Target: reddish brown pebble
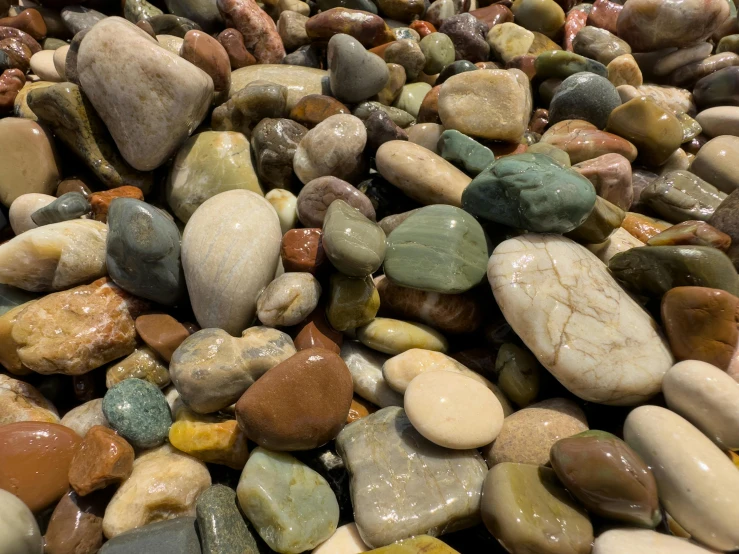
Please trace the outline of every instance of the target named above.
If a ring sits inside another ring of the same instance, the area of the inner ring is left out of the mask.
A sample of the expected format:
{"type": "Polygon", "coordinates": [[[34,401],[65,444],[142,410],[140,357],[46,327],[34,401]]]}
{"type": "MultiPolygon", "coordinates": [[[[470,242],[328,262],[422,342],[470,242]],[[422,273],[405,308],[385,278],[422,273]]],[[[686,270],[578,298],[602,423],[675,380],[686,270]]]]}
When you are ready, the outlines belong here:
{"type": "Polygon", "coordinates": [[[727,251],[731,244],[731,237],[703,221],[685,221],[672,226],[651,238],[646,243],[651,246],[694,245],[701,246],[709,246],[723,251],[727,251]]]}
{"type": "Polygon", "coordinates": [[[539,134],[543,134],[549,122],[549,117],[548,110],[539,108],[535,110],[530,120],[529,125],[529,130],[539,134]]]}
{"type": "Polygon", "coordinates": [[[70,465],[68,476],[70,485],[80,496],[85,496],[94,491],[125,480],[132,472],[134,456],[134,449],[126,440],[111,429],[96,424],[86,434],[70,465]]]}
{"type": "Polygon", "coordinates": [[[19,40],[29,48],[32,54],[38,53],[42,49],[40,44],[32,37],[19,29],[5,26],[0,26],[0,40],[8,38],[15,38],[19,40]]]}
{"type": "Polygon", "coordinates": [[[441,88],[441,84],[433,87],[426,95],[423,100],[420,107],[417,119],[418,123],[434,123],[441,124],[440,117],[438,111],[438,101],[441,88]]]}
{"type": "Polygon", "coordinates": [[[136,26],[143,30],[153,38],[156,39],[156,34],[151,24],[146,20],[141,20],[136,23],[136,26]]]}
{"type": "Polygon", "coordinates": [[[280,253],[284,268],[286,272],[308,272],[315,275],[326,259],[322,244],[322,232],[320,228],[309,228],[305,229],[292,229],[283,235],[280,253]]]}
{"type": "Polygon", "coordinates": [[[1,40],[0,41],[0,53],[4,53],[10,66],[20,70],[25,74],[30,68],[30,59],[32,55],[31,49],[20,40],[15,38],[6,38],[1,40]]]}
{"type": "Polygon", "coordinates": [[[739,298],[722,290],[700,287],[676,287],[667,292],[662,299],[661,310],[663,323],[672,351],[678,360],[690,359],[704,361],[726,371],[728,367],[739,338],[738,324],[739,320],[739,298]]]}
{"type": "Polygon", "coordinates": [[[507,62],[504,69],[518,69],[524,72],[530,81],[536,76],[535,61],[537,56],[530,55],[526,55],[516,56],[507,62]]]}
{"type": "Polygon", "coordinates": [[[94,554],[102,546],[103,538],[102,524],[105,507],[110,497],[107,491],[99,493],[83,498],[79,497],[74,491],[70,491],[59,501],[50,519],[45,538],[44,554],[94,554]]]}
{"type": "Polygon", "coordinates": [[[278,451],[307,450],[320,446],[335,438],[345,423],[352,402],[353,384],[350,372],[338,354],[318,347],[301,351],[269,370],[248,389],[237,402],[235,408],[237,420],[248,438],[265,448],[278,451]]]}
{"type": "Polygon", "coordinates": [[[389,42],[372,48],[368,51],[380,57],[384,60],[385,58],[385,51],[392,43],[393,42],[389,42]]]}
{"type": "Polygon", "coordinates": [[[42,15],[35,9],[26,9],[14,17],[6,17],[0,19],[0,26],[5,26],[18,29],[26,33],[37,40],[44,38],[47,33],[47,27],[42,15]]]}
{"type": "Polygon", "coordinates": [[[415,20],[408,26],[412,29],[419,33],[421,38],[438,31],[435,26],[429,22],[421,20],[415,20]]]}
{"type": "Polygon", "coordinates": [[[596,0],[593,4],[591,9],[587,18],[587,25],[593,26],[607,30],[615,35],[618,33],[617,22],[619,15],[623,9],[623,5],[607,0],[596,0]]]}
{"type": "Polygon", "coordinates": [[[256,59],[246,48],[243,37],[239,31],[230,28],[224,30],[218,35],[217,39],[227,52],[232,70],[256,64],[256,59]]]}
{"type": "Polygon", "coordinates": [[[4,70],[0,78],[0,114],[8,113],[13,110],[15,99],[18,93],[23,87],[25,83],[25,78],[24,74],[21,70],[14,68],[4,70]]]}
{"type": "Polygon", "coordinates": [[[106,191],[98,192],[91,194],[89,198],[93,214],[95,220],[103,222],[107,222],[107,215],[110,204],[115,198],[133,198],[139,200],[144,200],[143,192],[139,188],[131,186],[122,186],[106,191]]]}
{"type": "Polygon", "coordinates": [[[339,354],[341,349],[338,345],[318,329],[314,322],[310,322],[305,325],[295,338],[293,342],[296,350],[300,351],[315,348],[322,348],[339,354]]]}
{"type": "Polygon", "coordinates": [[[138,317],[135,321],[135,327],[138,334],[141,339],[167,362],[171,360],[172,355],[177,348],[190,334],[187,328],[171,316],[167,314],[146,314],[138,317]]]}
{"type": "Polygon", "coordinates": [[[310,129],[314,127],[329,117],[338,114],[347,114],[352,113],[344,104],[332,97],[318,94],[311,94],[300,99],[290,112],[289,118],[297,122],[310,129]]]}
{"type": "Polygon", "coordinates": [[[391,30],[380,16],[363,11],[337,7],[322,12],[310,18],[306,24],[307,35],[312,39],[319,39],[328,40],[334,35],[343,33],[352,36],[368,49],[396,40],[391,30]]]}
{"type": "Polygon", "coordinates": [[[71,461],[80,443],[80,438],[72,429],[58,424],[35,422],[20,422],[6,425],[0,427],[0,488],[7,490],[20,498],[32,511],[37,512],[49,506],[61,498],[69,487],[68,474],[71,461]]]}
{"type": "Polygon", "coordinates": [[[485,24],[490,28],[498,24],[508,22],[513,22],[514,17],[512,11],[506,6],[499,4],[492,4],[492,5],[474,10],[469,13],[485,24]]]}
{"type": "Polygon", "coordinates": [[[355,396],[352,400],[348,416],[347,415],[346,423],[348,424],[368,416],[370,414],[375,412],[377,408],[369,402],[359,397],[355,396]]]}
{"type": "Polygon", "coordinates": [[[285,49],[274,22],[270,16],[263,10],[259,6],[255,0],[219,0],[218,7],[227,27],[234,28],[242,34],[246,48],[251,52],[259,64],[279,64],[285,56],[285,49]]]}
{"type": "Polygon", "coordinates": [[[582,10],[572,10],[567,14],[564,27],[564,42],[565,50],[572,52],[574,51],[573,44],[576,35],[587,25],[588,13],[582,10]]]}
{"type": "Polygon", "coordinates": [[[229,89],[231,81],[231,68],[228,54],[222,44],[204,32],[190,29],[185,35],[181,50],[181,56],[206,73],[212,78],[215,91],[223,91],[229,89]]]}
{"type": "Polygon", "coordinates": [[[63,179],[58,186],[56,192],[56,196],[58,197],[69,192],[78,192],[82,194],[86,197],[89,197],[92,193],[91,189],[88,186],[82,179],[74,178],[63,179]]]}

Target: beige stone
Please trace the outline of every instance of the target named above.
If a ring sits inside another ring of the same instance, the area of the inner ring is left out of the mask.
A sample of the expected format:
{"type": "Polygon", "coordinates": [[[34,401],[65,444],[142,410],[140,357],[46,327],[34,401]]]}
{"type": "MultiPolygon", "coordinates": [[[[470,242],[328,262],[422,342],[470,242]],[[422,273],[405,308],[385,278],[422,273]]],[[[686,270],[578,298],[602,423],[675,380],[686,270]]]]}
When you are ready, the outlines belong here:
{"type": "Polygon", "coordinates": [[[66,58],[68,53],[70,49],[70,45],[66,45],[60,47],[53,51],[53,63],[57,73],[61,78],[62,81],[67,81],[66,74],[66,58]]]}
{"type": "Polygon", "coordinates": [[[289,326],[298,324],[306,318],[317,306],[321,293],[321,286],[317,280],[312,274],[305,272],[290,272],[282,275],[271,282],[258,298],[257,305],[257,311],[259,319],[266,326],[289,326]]]}
{"type": "Polygon", "coordinates": [[[439,154],[438,147],[438,142],[441,135],[445,129],[442,125],[435,123],[420,123],[410,127],[406,130],[408,137],[408,141],[422,146],[435,154],[439,154]]]}
{"type": "Polygon", "coordinates": [[[137,349],[127,357],[111,365],[106,371],[106,387],[110,388],[116,384],[126,379],[132,378],[136,378],[148,381],[160,388],[167,386],[170,382],[169,372],[167,366],[157,354],[148,346],[144,346],[137,349]]]}
{"type": "Polygon", "coordinates": [[[709,141],[699,150],[691,167],[691,171],[723,192],[729,194],[739,186],[739,175],[736,170],[735,162],[739,155],[739,136],[722,135],[714,138],[709,141]]]}
{"type": "Polygon", "coordinates": [[[640,69],[634,57],[630,54],[622,54],[609,62],[607,66],[608,76],[608,80],[615,86],[628,85],[636,87],[643,85],[643,77],[640,69]]]}
{"type": "Polygon", "coordinates": [[[102,398],[97,398],[80,405],[67,412],[60,422],[60,424],[70,428],[76,432],[79,436],[84,437],[88,430],[96,425],[101,425],[107,427],[111,427],[102,410],[102,398]]]}
{"type": "Polygon", "coordinates": [[[64,79],[59,74],[55,67],[53,58],[54,52],[53,50],[42,50],[32,55],[30,61],[32,74],[33,73],[38,76],[41,80],[51,82],[60,82],[64,79]]]}
{"type": "Polygon", "coordinates": [[[297,226],[298,220],[297,208],[298,200],[294,194],[287,190],[278,188],[272,190],[265,195],[265,199],[270,203],[277,213],[283,235],[297,226]]]}
{"type": "Polygon", "coordinates": [[[58,412],[51,402],[44,397],[35,387],[22,381],[0,374],[0,426],[23,421],[34,421],[52,423],[59,423],[58,412]]]}
{"type": "Polygon", "coordinates": [[[739,106],[717,106],[702,111],[694,117],[700,125],[704,134],[710,137],[725,135],[739,136],[739,106]]]}
{"type": "Polygon", "coordinates": [[[235,93],[254,81],[263,80],[287,87],[288,91],[286,110],[291,110],[301,98],[311,94],[325,94],[329,91],[324,89],[323,79],[328,76],[328,72],[324,70],[299,66],[276,64],[257,64],[238,69],[232,73],[231,87],[229,91],[229,98],[233,97],[235,93]]]}
{"type": "Polygon", "coordinates": [[[370,547],[363,542],[355,524],[353,522],[342,526],[337,529],[330,538],[312,550],[312,554],[359,554],[369,551],[370,547]]]}
{"type": "Polygon", "coordinates": [[[646,245],[620,226],[610,236],[605,242],[598,244],[592,244],[586,246],[593,254],[605,264],[614,256],[619,253],[624,252],[632,248],[646,245]]]}
{"type": "Polygon", "coordinates": [[[16,198],[10,206],[9,213],[9,221],[14,233],[19,235],[29,230],[37,228],[39,226],[31,220],[31,216],[35,211],[47,205],[56,200],[56,197],[48,194],[32,193],[23,194],[16,198]]]}
{"type": "Polygon", "coordinates": [[[487,41],[491,48],[492,53],[496,54],[503,62],[508,62],[515,57],[527,54],[533,43],[535,38],[534,33],[525,28],[510,22],[504,22],[493,26],[487,34],[487,41]]]}

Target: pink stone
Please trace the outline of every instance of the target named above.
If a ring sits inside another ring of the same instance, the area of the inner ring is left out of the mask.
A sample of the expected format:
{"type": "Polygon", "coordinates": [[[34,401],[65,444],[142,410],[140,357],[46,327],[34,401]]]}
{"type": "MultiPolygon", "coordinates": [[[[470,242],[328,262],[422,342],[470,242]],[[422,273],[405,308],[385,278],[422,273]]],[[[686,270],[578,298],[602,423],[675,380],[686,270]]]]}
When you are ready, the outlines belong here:
{"type": "Polygon", "coordinates": [[[573,50],[573,43],[574,39],[581,29],[585,27],[588,19],[588,13],[582,10],[571,10],[566,17],[564,28],[564,45],[566,50],[572,52],[573,50]]]}
{"type": "Polygon", "coordinates": [[[217,5],[228,27],[233,27],[243,34],[246,48],[251,51],[259,64],[279,64],[286,55],[285,49],[274,22],[256,3],[255,0],[217,0],[217,5]]]}
{"type": "Polygon", "coordinates": [[[589,180],[594,186],[598,195],[626,211],[629,209],[633,201],[632,173],[630,161],[618,153],[609,153],[587,161],[577,163],[573,168],[589,180]]]}
{"type": "Polygon", "coordinates": [[[565,120],[555,124],[542,136],[541,142],[551,144],[567,152],[573,164],[593,159],[608,153],[617,153],[625,157],[629,162],[633,162],[637,154],[637,149],[632,143],[614,134],[599,130],[593,125],[583,120],[565,120]]]}
{"type": "Polygon", "coordinates": [[[593,5],[587,19],[587,24],[596,27],[607,30],[613,34],[617,34],[617,24],[618,18],[624,6],[608,0],[596,0],[593,5]]]}

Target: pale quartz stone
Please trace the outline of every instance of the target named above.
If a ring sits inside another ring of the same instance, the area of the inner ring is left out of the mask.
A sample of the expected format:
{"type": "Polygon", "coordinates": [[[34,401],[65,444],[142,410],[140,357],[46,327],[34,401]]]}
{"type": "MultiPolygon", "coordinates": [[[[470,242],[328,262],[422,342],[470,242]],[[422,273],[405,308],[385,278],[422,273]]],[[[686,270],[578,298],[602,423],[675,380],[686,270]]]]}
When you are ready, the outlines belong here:
{"type": "Polygon", "coordinates": [[[231,85],[228,96],[233,97],[236,93],[254,81],[263,80],[287,87],[288,91],[286,109],[290,110],[304,97],[311,94],[329,94],[328,72],[324,70],[306,67],[283,64],[258,64],[237,69],[232,72],[231,85]]]}
{"type": "Polygon", "coordinates": [[[102,398],[97,398],[80,405],[67,412],[60,422],[60,424],[70,428],[83,438],[88,430],[95,425],[99,425],[110,428],[110,425],[102,410],[102,398]]]}
{"type": "Polygon", "coordinates": [[[643,85],[643,76],[637,62],[631,54],[622,54],[609,62],[607,66],[608,79],[614,86],[629,85],[635,87],[643,85]]]}
{"type": "Polygon", "coordinates": [[[265,197],[275,210],[278,216],[280,222],[280,226],[283,234],[296,227],[298,219],[297,210],[297,197],[289,191],[285,189],[274,189],[265,195],[265,197]]]}
{"type": "Polygon", "coordinates": [[[159,356],[149,346],[144,346],[137,349],[127,357],[112,364],[106,371],[106,387],[110,388],[116,384],[126,379],[132,378],[136,378],[148,381],[160,388],[167,386],[170,382],[169,372],[167,366],[159,356]]]}
{"type": "Polygon", "coordinates": [[[424,534],[436,536],[473,526],[480,520],[481,489],[488,468],[477,450],[449,450],[436,445],[422,437],[412,426],[402,408],[389,407],[378,411],[347,426],[337,436],[336,445],[350,476],[350,489],[356,524],[363,541],[371,547],[378,548],[415,535],[424,534]]]}
{"type": "Polygon", "coordinates": [[[53,58],[54,54],[54,50],[42,50],[32,55],[30,61],[31,71],[43,81],[54,82],[60,82],[63,80],[55,67],[53,58]]]}
{"type": "Polygon", "coordinates": [[[404,408],[408,418],[416,430],[427,439],[441,446],[455,450],[479,448],[492,442],[498,435],[503,424],[504,414],[501,404],[491,390],[479,382],[464,375],[451,372],[438,371],[422,373],[412,380],[408,386],[404,395],[404,408]]]}
{"type": "Polygon", "coordinates": [[[438,155],[424,147],[407,141],[388,141],[378,149],[376,157],[377,170],[386,179],[408,196],[425,205],[434,204],[449,204],[460,208],[462,193],[472,179],[438,155]]]}
{"type": "Polygon", "coordinates": [[[65,45],[53,51],[53,63],[56,70],[62,79],[62,81],[66,81],[66,58],[68,53],[70,49],[70,45],[65,45]]]}
{"type": "Polygon", "coordinates": [[[375,318],[371,323],[357,329],[357,338],[366,346],[387,354],[398,354],[414,348],[419,348],[444,352],[448,351],[448,343],[445,337],[435,330],[425,325],[388,318],[375,318]]]}
{"type": "Polygon", "coordinates": [[[12,423],[27,421],[54,423],[59,423],[58,412],[51,402],[44,397],[36,388],[25,382],[0,374],[0,426],[12,423]]]}
{"type": "Polygon", "coordinates": [[[201,328],[219,328],[237,336],[250,325],[256,313],[256,301],[259,294],[271,281],[277,268],[282,235],[278,216],[267,200],[252,191],[233,190],[221,193],[209,199],[198,208],[187,223],[182,238],[182,263],[193,311],[201,328]]]}
{"type": "Polygon", "coordinates": [[[338,528],[331,537],[313,550],[311,554],[360,554],[371,549],[362,540],[359,534],[355,523],[351,522],[338,528]]]}
{"type": "Polygon", "coordinates": [[[37,193],[28,193],[20,196],[14,200],[9,209],[9,221],[15,235],[19,235],[29,230],[37,228],[39,226],[31,220],[31,215],[37,210],[47,205],[56,200],[56,197],[50,195],[37,193]]]}
{"type": "Polygon", "coordinates": [[[91,281],[106,274],[106,243],[108,228],[106,224],[97,221],[80,219],[51,224],[27,231],[0,246],[0,283],[14,286],[28,291],[43,292],[62,290],[78,284],[91,281]]]}
{"type": "Polygon", "coordinates": [[[671,111],[676,114],[683,113],[694,114],[696,110],[693,98],[692,92],[686,89],[668,86],[654,85],[643,85],[636,87],[629,85],[623,85],[616,87],[622,102],[622,104],[634,98],[645,96],[650,98],[664,108],[671,111]]]}
{"type": "Polygon", "coordinates": [[[162,47],[148,34],[123,18],[109,17],[92,26],[79,48],[77,63],[78,77],[86,95],[110,132],[125,160],[136,169],[146,171],[156,168],[169,158],[206,116],[213,97],[213,83],[211,78],[197,67],[162,47]]]}
{"type": "Polygon", "coordinates": [[[0,489],[0,551],[4,554],[42,554],[44,550],[44,541],[34,516],[26,504],[17,497],[6,490],[0,489]]]}
{"type": "Polygon", "coordinates": [[[156,35],[156,38],[160,46],[172,53],[179,56],[180,54],[184,39],[176,36],[163,34],[164,35],[156,35]]]}
{"type": "Polygon", "coordinates": [[[584,400],[611,405],[632,405],[645,401],[660,391],[663,376],[673,364],[673,357],[655,322],[618,284],[608,272],[607,267],[587,249],[562,236],[526,234],[503,242],[494,250],[488,265],[488,277],[496,300],[512,329],[546,368],[571,392],[584,400]]]}
{"type": "Polygon", "coordinates": [[[739,495],[739,471],[725,454],[694,426],[672,411],[656,406],[641,406],[630,413],[624,424],[624,439],[642,458],[652,470],[656,480],[662,505],[679,524],[698,541],[710,547],[723,551],[739,549],[739,504],[735,501],[739,495]]]}
{"type": "Polygon", "coordinates": [[[204,463],[166,444],[138,456],[133,463],[133,470],[129,478],[121,484],[106,508],[103,520],[103,532],[109,539],[127,531],[152,523],[182,517],[195,516],[195,503],[199,495],[211,485],[211,477],[204,463]]]}
{"type": "Polygon", "coordinates": [[[687,540],[646,529],[635,529],[612,529],[600,535],[594,542],[592,554],[708,554],[714,551],[705,549],[687,540]]]}
{"type": "Polygon", "coordinates": [[[718,106],[701,111],[695,118],[697,122],[701,125],[703,133],[710,137],[714,137],[722,135],[728,135],[739,136],[739,106],[718,106]]]}
{"type": "Polygon", "coordinates": [[[438,155],[439,154],[438,147],[439,138],[445,129],[442,125],[435,123],[422,123],[413,125],[406,130],[408,137],[408,141],[414,143],[423,147],[438,155]]]}
{"type": "Polygon", "coordinates": [[[456,360],[440,352],[417,348],[413,348],[390,358],[382,365],[382,371],[385,382],[398,393],[403,394],[412,380],[421,374],[426,372],[443,371],[459,373],[477,381],[492,391],[501,404],[506,416],[514,411],[509,401],[497,386],[481,375],[471,370],[456,360]]]}
{"type": "Polygon", "coordinates": [[[664,377],[662,388],[668,407],[690,421],[721,448],[727,450],[739,450],[739,384],[730,375],[718,368],[705,362],[694,360],[687,360],[675,364],[664,377]]]}
{"type": "Polygon", "coordinates": [[[371,349],[355,341],[344,341],[341,347],[341,356],[352,374],[355,394],[382,408],[390,406],[403,406],[403,396],[391,388],[383,377],[382,366],[390,357],[371,349]]]}
{"type": "Polygon", "coordinates": [[[533,43],[535,38],[534,33],[514,23],[508,22],[504,22],[493,26],[487,34],[487,42],[490,46],[492,51],[504,62],[508,62],[512,59],[518,56],[527,54],[533,43]]]}
{"type": "Polygon", "coordinates": [[[605,264],[614,256],[619,253],[624,252],[632,248],[637,247],[645,246],[645,244],[622,228],[618,227],[605,242],[598,244],[586,245],[586,248],[592,252],[599,259],[605,264]]]}
{"type": "Polygon", "coordinates": [[[318,281],[312,274],[305,272],[289,272],[281,275],[271,282],[258,298],[257,307],[259,320],[265,325],[272,327],[279,326],[291,326],[300,323],[317,307],[321,292],[321,287],[318,281]]]}

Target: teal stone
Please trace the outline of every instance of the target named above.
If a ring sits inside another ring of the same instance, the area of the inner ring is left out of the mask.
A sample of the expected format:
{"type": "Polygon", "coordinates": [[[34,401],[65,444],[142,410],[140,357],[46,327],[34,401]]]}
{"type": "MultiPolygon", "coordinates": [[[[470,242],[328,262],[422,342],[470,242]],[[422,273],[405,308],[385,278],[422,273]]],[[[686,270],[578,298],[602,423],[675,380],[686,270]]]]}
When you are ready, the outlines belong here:
{"type": "Polygon", "coordinates": [[[485,276],[489,256],[486,236],[480,224],[467,211],[448,205],[433,205],[419,209],[394,229],[388,238],[388,246],[384,266],[385,276],[393,282],[406,287],[440,293],[462,293],[474,287],[482,281],[485,276]]]}
{"type": "Polygon", "coordinates": [[[491,150],[470,137],[456,130],[445,130],[441,135],[438,142],[438,150],[440,155],[445,159],[461,169],[471,177],[475,177],[491,164],[495,161],[495,156],[491,150]]]}
{"type": "Polygon", "coordinates": [[[589,72],[607,78],[608,73],[605,65],[597,61],[585,57],[575,53],[562,50],[543,51],[535,60],[536,77],[541,79],[554,78],[565,79],[570,76],[582,72],[589,72]]]}
{"type": "Polygon", "coordinates": [[[358,210],[352,207],[343,200],[335,200],[330,205],[326,213],[323,225],[323,237],[322,242],[327,258],[339,271],[350,277],[365,277],[377,271],[383,262],[386,250],[386,240],[385,234],[377,224],[366,217],[358,210]]]}
{"type": "Polygon", "coordinates": [[[31,214],[31,219],[36,225],[41,226],[80,218],[91,211],[91,207],[89,202],[83,194],[79,192],[67,192],[49,204],[37,210],[31,214]]]}
{"type": "Polygon", "coordinates": [[[739,294],[737,271],[729,258],[720,250],[705,246],[650,246],[634,248],[616,255],[608,263],[609,268],[615,277],[635,293],[647,296],[660,296],[673,288],[681,286],[694,286],[720,289],[735,295],[739,294]]]}
{"type": "Polygon", "coordinates": [[[408,113],[415,118],[417,118],[422,103],[427,94],[432,88],[428,83],[420,82],[403,85],[397,98],[393,104],[393,106],[402,110],[408,113]]]}
{"type": "Polygon", "coordinates": [[[434,32],[426,36],[420,41],[419,45],[426,61],[424,67],[423,72],[428,75],[434,75],[440,73],[442,69],[455,61],[455,50],[454,45],[450,37],[443,33],[434,32]]]}
{"type": "Polygon", "coordinates": [[[298,554],[312,549],[329,538],[337,528],[339,517],[339,507],[336,497],[327,481],[319,474],[292,456],[284,453],[272,452],[258,446],[252,453],[241,475],[237,489],[238,499],[242,509],[259,534],[271,549],[282,554],[298,554]]]}
{"type": "Polygon", "coordinates": [[[180,517],[174,519],[148,524],[118,535],[106,542],[98,552],[100,554],[202,554],[195,526],[195,517],[180,517]]]}
{"type": "Polygon", "coordinates": [[[109,389],[103,398],[102,407],[104,414],[111,426],[115,430],[137,448],[150,448],[161,445],[167,437],[172,422],[172,418],[169,406],[165,397],[158,387],[153,384],[138,378],[131,378],[120,382],[109,389]]]}
{"type": "Polygon", "coordinates": [[[38,294],[29,292],[9,285],[0,284],[0,316],[1,316],[17,306],[38,298],[38,294]]]}
{"type": "Polygon", "coordinates": [[[198,497],[196,505],[197,524],[200,532],[203,554],[259,554],[258,546],[238,508],[235,491],[229,487],[218,484],[207,489],[198,497]]]}
{"type": "Polygon", "coordinates": [[[547,155],[526,153],[501,158],[483,171],[465,189],[462,196],[462,207],[474,215],[492,222],[540,233],[566,233],[583,224],[595,205],[596,193],[590,181],[572,169],[563,167],[547,155]]]}

